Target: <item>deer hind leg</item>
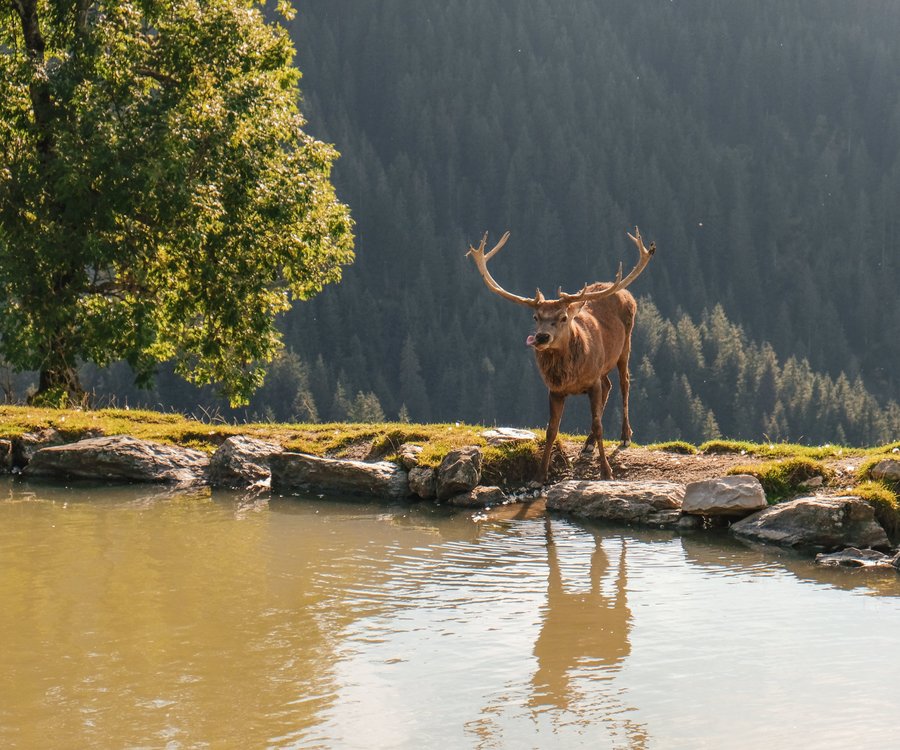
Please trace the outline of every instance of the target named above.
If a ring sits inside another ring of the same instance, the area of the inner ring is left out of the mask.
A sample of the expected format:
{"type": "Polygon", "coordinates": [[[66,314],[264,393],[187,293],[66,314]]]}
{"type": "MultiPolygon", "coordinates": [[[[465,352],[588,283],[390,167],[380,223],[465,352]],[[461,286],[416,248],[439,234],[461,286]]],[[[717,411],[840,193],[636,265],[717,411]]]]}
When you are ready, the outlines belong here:
{"type": "Polygon", "coordinates": [[[606,456],[603,442],[602,415],[611,390],[612,385],[608,376],[604,376],[591,389],[588,393],[591,405],[592,421],[591,433],[586,442],[585,450],[591,451],[594,445],[598,447],[601,474],[602,479],[610,479],[612,475],[611,468],[606,456]]]}
{"type": "MultiPolygon", "coordinates": [[[[581,452],[582,457],[589,457],[592,453],[598,442],[598,424],[602,420],[602,416],[611,390],[611,381],[608,376],[604,376],[592,389],[587,392],[589,398],[592,418],[592,426],[581,452]]],[[[602,439],[602,425],[599,431],[602,439]]]]}
{"type": "Polygon", "coordinates": [[[630,340],[628,340],[622,354],[619,359],[617,364],[623,405],[623,418],[621,438],[621,443],[622,447],[627,447],[631,444],[632,432],[629,419],[629,402],[630,380],[629,368],[630,340]]]}
{"type": "Polygon", "coordinates": [[[552,451],[553,447],[556,442],[558,434],[565,403],[566,396],[550,392],[549,396],[550,416],[546,432],[545,445],[540,471],[539,480],[542,483],[546,483],[547,479],[552,451]]]}

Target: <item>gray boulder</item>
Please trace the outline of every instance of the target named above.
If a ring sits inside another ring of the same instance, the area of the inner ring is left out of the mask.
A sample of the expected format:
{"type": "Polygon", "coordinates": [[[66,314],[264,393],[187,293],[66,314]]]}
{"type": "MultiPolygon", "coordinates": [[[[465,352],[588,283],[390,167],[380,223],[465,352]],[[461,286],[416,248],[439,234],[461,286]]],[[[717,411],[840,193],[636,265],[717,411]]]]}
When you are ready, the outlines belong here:
{"type": "Polygon", "coordinates": [[[436,492],[438,500],[444,500],[456,495],[470,491],[480,483],[483,459],[481,451],[477,446],[469,446],[456,450],[450,451],[444,458],[437,471],[436,482],[437,480],[436,492]]]}
{"type": "Polygon", "coordinates": [[[280,445],[245,436],[233,436],[224,441],[216,450],[210,459],[209,468],[209,482],[211,486],[235,489],[242,489],[254,486],[260,487],[268,485],[271,475],[270,460],[272,455],[284,451],[280,445]]]}
{"type": "Polygon", "coordinates": [[[312,492],[334,495],[355,495],[379,497],[389,499],[400,499],[408,497],[408,483],[407,472],[398,465],[387,461],[373,462],[323,458],[301,453],[283,452],[271,456],[271,489],[275,492],[289,494],[312,492]]]}
{"type": "Polygon", "coordinates": [[[12,466],[21,468],[27,466],[36,452],[44,448],[63,444],[66,442],[55,428],[49,427],[17,436],[12,439],[12,451],[11,458],[12,466]]]}
{"type": "Polygon", "coordinates": [[[683,514],[678,520],[675,527],[680,531],[690,532],[703,529],[704,525],[703,517],[696,515],[691,515],[683,514]]]}
{"type": "Polygon", "coordinates": [[[37,477],[62,477],[133,482],[169,482],[192,483],[204,481],[209,461],[207,454],[196,450],[140,439],[125,435],[117,435],[84,439],[74,443],[43,448],[34,453],[23,475],[37,477]]]}
{"type": "Polygon", "coordinates": [[[411,494],[426,500],[436,498],[436,472],[432,467],[416,466],[409,470],[408,481],[411,494]]]}
{"type": "Polygon", "coordinates": [[[865,501],[855,497],[837,497],[809,496],[772,506],[733,524],[730,528],[735,535],[743,539],[792,547],[800,546],[821,548],[827,551],[848,547],[869,548],[889,548],[889,541],[884,529],[875,519],[873,508],[865,501]]]}
{"type": "Polygon", "coordinates": [[[398,458],[401,464],[405,469],[410,470],[419,464],[419,456],[423,450],[423,446],[409,443],[403,443],[397,451],[398,458]]]}
{"type": "Polygon", "coordinates": [[[505,503],[507,499],[506,495],[499,487],[493,486],[478,486],[468,492],[459,494],[449,498],[446,503],[455,507],[478,508],[501,505],[505,503]]]}
{"type": "Polygon", "coordinates": [[[657,525],[677,524],[684,495],[684,485],[662,481],[583,481],[569,480],[554,485],[547,494],[547,509],[583,517],[621,522],[657,525]]]}
{"type": "Polygon", "coordinates": [[[815,559],[816,564],[833,567],[856,567],[893,569],[890,556],[869,548],[862,550],[852,547],[833,553],[819,553],[815,559]]]}
{"type": "Polygon", "coordinates": [[[872,478],[891,481],[900,483],[900,460],[890,459],[885,459],[873,465],[869,472],[872,478]]]}
{"type": "Polygon", "coordinates": [[[13,464],[12,459],[12,441],[5,439],[0,439],[0,473],[9,473],[12,469],[13,464]]]}
{"type": "Polygon", "coordinates": [[[681,511],[687,514],[706,516],[744,516],[768,507],[764,491],[760,482],[755,477],[748,475],[735,475],[720,478],[689,483],[686,487],[681,511]]]}

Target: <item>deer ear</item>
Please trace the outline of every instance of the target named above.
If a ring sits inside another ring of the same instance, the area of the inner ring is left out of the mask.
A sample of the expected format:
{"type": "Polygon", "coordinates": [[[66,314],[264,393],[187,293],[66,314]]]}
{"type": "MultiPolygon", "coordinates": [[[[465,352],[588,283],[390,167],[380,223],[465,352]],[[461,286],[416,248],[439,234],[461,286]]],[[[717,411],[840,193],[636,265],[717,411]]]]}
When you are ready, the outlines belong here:
{"type": "Polygon", "coordinates": [[[570,318],[571,318],[578,314],[582,309],[585,305],[587,301],[583,300],[574,302],[568,305],[567,310],[570,318]]]}

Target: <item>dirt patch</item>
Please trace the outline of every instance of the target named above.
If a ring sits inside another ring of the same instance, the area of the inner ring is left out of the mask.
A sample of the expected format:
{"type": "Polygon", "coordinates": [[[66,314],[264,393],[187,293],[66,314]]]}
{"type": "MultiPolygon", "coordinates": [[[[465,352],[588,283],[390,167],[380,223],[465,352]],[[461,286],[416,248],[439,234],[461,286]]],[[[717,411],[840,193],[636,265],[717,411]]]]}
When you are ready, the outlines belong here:
{"type": "MultiPolygon", "coordinates": [[[[632,446],[624,449],[617,447],[607,452],[615,480],[659,480],[686,483],[725,476],[735,466],[759,464],[773,459],[760,458],[746,453],[681,454],[632,446]]],[[[572,467],[566,468],[560,456],[554,456],[551,474],[552,482],[567,479],[590,480],[600,479],[600,472],[596,454],[589,459],[580,456],[581,444],[567,441],[565,448],[572,467]]],[[[856,484],[856,473],[865,459],[860,456],[826,458],[822,462],[835,473],[828,486],[820,490],[838,494],[847,491],[856,484]]]]}
{"type": "Polygon", "coordinates": [[[336,458],[365,461],[374,461],[381,460],[384,456],[384,451],[373,451],[375,441],[372,439],[366,439],[351,443],[343,447],[332,456],[336,458]]]}
{"type": "MultiPolygon", "coordinates": [[[[749,455],[733,454],[679,454],[662,451],[653,451],[638,447],[616,448],[606,453],[616,480],[657,480],[686,483],[724,476],[734,466],[758,463],[761,460],[749,455]]],[[[599,465],[596,454],[590,458],[580,457],[580,444],[566,443],[565,448],[572,464],[571,468],[554,473],[554,481],[565,479],[592,480],[601,479],[599,465]]],[[[562,461],[558,459],[553,465],[563,470],[562,461]]]]}

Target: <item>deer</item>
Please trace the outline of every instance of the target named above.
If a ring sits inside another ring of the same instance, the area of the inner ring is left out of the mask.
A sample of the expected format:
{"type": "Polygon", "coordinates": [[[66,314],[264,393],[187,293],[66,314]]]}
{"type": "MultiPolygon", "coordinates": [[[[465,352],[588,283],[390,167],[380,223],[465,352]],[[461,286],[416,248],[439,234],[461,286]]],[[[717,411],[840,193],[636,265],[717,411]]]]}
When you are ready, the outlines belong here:
{"type": "MultiPolygon", "coordinates": [[[[576,294],[565,294],[560,286],[556,299],[546,299],[538,288],[533,298],[523,297],[506,291],[493,278],[487,267],[487,262],[504,247],[511,233],[507,231],[489,252],[485,252],[488,234],[484,233],[478,249],[470,245],[466,256],[471,256],[488,289],[505,299],[533,309],[534,333],[527,335],[526,344],[533,349],[540,375],[549,392],[549,417],[538,481],[544,485],[547,481],[552,451],[556,443],[566,398],[571,395],[588,394],[591,411],[591,430],[582,449],[582,456],[591,459],[595,446],[599,454],[599,466],[602,479],[612,479],[612,471],[604,449],[602,417],[612,386],[609,374],[617,367],[623,405],[621,445],[625,449],[631,444],[632,432],[629,420],[629,361],[632,334],[637,308],[636,300],[626,288],[642,273],[656,250],[654,241],[646,248],[636,226],[633,234],[626,234],[639,250],[639,260],[635,267],[623,278],[621,262],[614,281],[587,284],[576,294]]],[[[558,446],[568,466],[568,461],[562,448],[558,446]]]]}

